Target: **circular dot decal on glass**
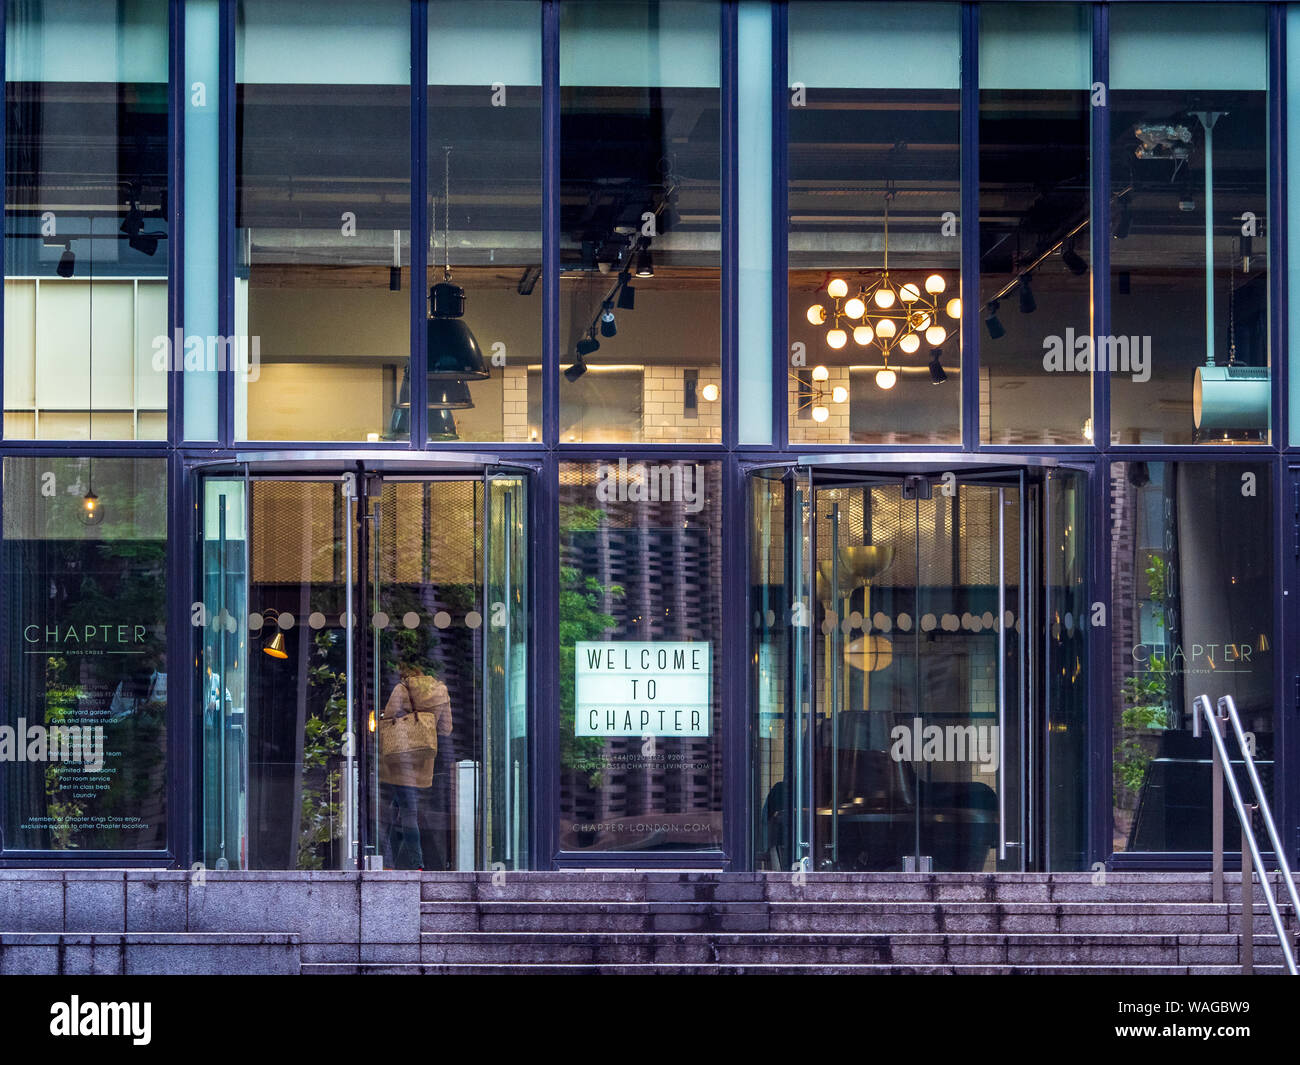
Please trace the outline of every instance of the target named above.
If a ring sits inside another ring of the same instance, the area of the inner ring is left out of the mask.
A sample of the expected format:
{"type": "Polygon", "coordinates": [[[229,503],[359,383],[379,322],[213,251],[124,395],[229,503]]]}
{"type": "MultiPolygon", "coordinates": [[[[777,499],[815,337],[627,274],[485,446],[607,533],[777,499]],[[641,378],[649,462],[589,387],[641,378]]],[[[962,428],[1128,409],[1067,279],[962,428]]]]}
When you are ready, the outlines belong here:
{"type": "Polygon", "coordinates": [[[768,609],[765,616],[767,626],[771,627],[776,623],[776,615],[774,610],[768,609]]]}
{"type": "Polygon", "coordinates": [[[402,622],[403,626],[408,629],[414,629],[418,627],[419,623],[419,615],[413,611],[408,611],[403,615],[402,622]]]}
{"type": "Polygon", "coordinates": [[[912,627],[912,619],[909,613],[904,612],[899,614],[896,623],[900,632],[909,632],[912,627]]]}
{"type": "Polygon", "coordinates": [[[934,630],[937,626],[938,620],[933,613],[926,613],[922,618],[920,624],[921,630],[928,633],[934,630]]]}
{"type": "Polygon", "coordinates": [[[372,616],[372,626],[376,629],[386,629],[391,621],[387,612],[379,611],[372,616]]]}
{"type": "Polygon", "coordinates": [[[850,613],[848,620],[850,629],[860,629],[863,625],[863,616],[861,612],[855,610],[850,613]]]}
{"type": "Polygon", "coordinates": [[[944,614],[941,622],[941,626],[945,632],[954,632],[958,630],[960,626],[959,620],[955,614],[944,614]]]}
{"type": "Polygon", "coordinates": [[[471,611],[466,616],[465,622],[467,627],[472,630],[479,628],[482,623],[482,617],[480,613],[476,611],[471,611]]]}
{"type": "Polygon", "coordinates": [[[438,611],[433,618],[435,626],[439,629],[446,629],[451,623],[451,617],[449,613],[445,611],[438,611]]]}
{"type": "Polygon", "coordinates": [[[255,631],[261,629],[264,624],[264,616],[259,612],[254,612],[249,615],[248,623],[249,629],[255,631]]]}
{"type": "Polygon", "coordinates": [[[970,626],[970,631],[973,633],[978,633],[982,631],[984,626],[980,617],[976,616],[972,616],[970,626]]]}
{"type": "Polygon", "coordinates": [[[986,611],[981,617],[983,627],[988,628],[993,628],[995,619],[993,613],[990,611],[986,611]]]}
{"type": "Polygon", "coordinates": [[[872,619],[874,627],[882,632],[888,633],[892,628],[892,622],[890,618],[882,612],[877,612],[872,619]]]}
{"type": "Polygon", "coordinates": [[[317,611],[310,614],[308,621],[310,628],[314,630],[320,630],[326,625],[326,616],[321,612],[317,611]]]}
{"type": "Polygon", "coordinates": [[[1013,611],[1008,610],[1004,614],[1003,624],[1006,626],[1012,626],[1015,620],[1013,611]]]}
{"type": "Polygon", "coordinates": [[[296,623],[296,617],[291,613],[281,612],[276,620],[280,628],[287,631],[293,628],[296,623]]]}
{"type": "Polygon", "coordinates": [[[822,621],[821,630],[823,634],[829,636],[832,632],[835,626],[834,622],[829,616],[822,621]]]}

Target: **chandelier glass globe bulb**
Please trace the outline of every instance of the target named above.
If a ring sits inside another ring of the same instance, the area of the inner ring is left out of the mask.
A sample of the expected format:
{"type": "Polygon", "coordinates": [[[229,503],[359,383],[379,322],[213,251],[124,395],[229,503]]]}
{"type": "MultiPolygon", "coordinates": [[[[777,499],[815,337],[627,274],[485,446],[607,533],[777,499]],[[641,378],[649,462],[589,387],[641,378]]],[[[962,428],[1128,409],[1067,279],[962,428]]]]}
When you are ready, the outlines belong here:
{"type": "Polygon", "coordinates": [[[840,299],[847,295],[848,289],[847,282],[842,279],[837,278],[831,280],[828,285],[828,292],[831,297],[835,299],[840,299]]]}
{"type": "Polygon", "coordinates": [[[923,331],[927,329],[931,326],[932,322],[930,315],[924,312],[919,311],[910,316],[912,328],[918,331],[923,331]]]}
{"type": "Polygon", "coordinates": [[[954,319],[960,319],[962,310],[961,299],[954,297],[947,302],[946,309],[948,316],[954,319]]]}
{"type": "Polygon", "coordinates": [[[811,413],[814,421],[820,423],[827,421],[830,413],[827,407],[819,405],[813,407],[811,413]]]}
{"type": "Polygon", "coordinates": [[[859,325],[853,331],[853,338],[856,343],[861,346],[865,346],[871,343],[874,339],[875,335],[871,327],[866,325],[859,325]]]}
{"type": "Polygon", "coordinates": [[[832,348],[837,350],[843,348],[847,342],[847,333],[842,329],[836,328],[828,331],[826,338],[828,345],[832,348]]]}
{"type": "Polygon", "coordinates": [[[835,386],[832,390],[832,402],[839,404],[846,402],[848,398],[848,390],[843,386],[835,386]]]}
{"type": "Polygon", "coordinates": [[[942,276],[936,274],[932,274],[926,278],[925,285],[926,291],[932,295],[936,295],[941,293],[945,290],[946,284],[942,276]]]}
{"type": "Polygon", "coordinates": [[[919,349],[920,343],[918,336],[914,333],[907,333],[899,342],[899,348],[907,354],[913,354],[919,349]]]}
{"type": "Polygon", "coordinates": [[[913,283],[909,282],[900,287],[899,296],[903,302],[910,303],[919,299],[921,294],[919,288],[913,283]]]}
{"type": "Polygon", "coordinates": [[[862,318],[866,311],[866,305],[859,297],[853,297],[846,301],[843,311],[844,315],[850,319],[858,319],[862,318]]]}
{"type": "Polygon", "coordinates": [[[945,327],[934,325],[926,329],[925,334],[926,341],[932,346],[939,346],[945,341],[947,334],[945,327]]]}
{"type": "Polygon", "coordinates": [[[896,335],[897,329],[896,324],[890,319],[886,318],[877,323],[875,330],[877,336],[887,340],[892,338],[896,335]]]}
{"type": "Polygon", "coordinates": [[[828,380],[829,376],[829,371],[827,367],[823,365],[816,365],[811,372],[811,379],[819,382],[828,380]]]}
{"type": "Polygon", "coordinates": [[[814,326],[823,324],[826,320],[826,310],[824,306],[820,304],[814,304],[807,310],[807,320],[814,326]]]}
{"type": "Polygon", "coordinates": [[[887,309],[893,306],[895,302],[895,294],[893,290],[883,286],[875,291],[873,299],[876,305],[881,309],[887,309]]]}
{"type": "Polygon", "coordinates": [[[897,380],[897,376],[895,372],[888,367],[877,372],[875,379],[877,386],[883,390],[887,390],[892,389],[895,385],[897,380]]]}

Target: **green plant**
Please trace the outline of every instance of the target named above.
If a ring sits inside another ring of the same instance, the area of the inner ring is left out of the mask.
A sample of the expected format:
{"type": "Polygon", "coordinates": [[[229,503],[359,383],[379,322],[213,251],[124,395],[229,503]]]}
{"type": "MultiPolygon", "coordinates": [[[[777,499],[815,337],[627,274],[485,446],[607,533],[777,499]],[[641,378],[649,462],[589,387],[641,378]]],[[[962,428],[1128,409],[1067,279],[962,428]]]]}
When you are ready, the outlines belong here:
{"type": "MultiPolygon", "coordinates": [[[[604,740],[599,737],[579,737],[575,733],[576,660],[575,651],[577,642],[602,639],[617,623],[617,619],[602,608],[607,597],[622,597],[625,590],[619,585],[604,585],[575,566],[560,565],[559,631],[560,653],[560,758],[563,769],[585,774],[590,788],[599,788],[604,764],[604,740]]],[[[561,543],[569,542],[574,535],[595,532],[606,513],[598,508],[567,505],[561,508],[561,543]]]]}

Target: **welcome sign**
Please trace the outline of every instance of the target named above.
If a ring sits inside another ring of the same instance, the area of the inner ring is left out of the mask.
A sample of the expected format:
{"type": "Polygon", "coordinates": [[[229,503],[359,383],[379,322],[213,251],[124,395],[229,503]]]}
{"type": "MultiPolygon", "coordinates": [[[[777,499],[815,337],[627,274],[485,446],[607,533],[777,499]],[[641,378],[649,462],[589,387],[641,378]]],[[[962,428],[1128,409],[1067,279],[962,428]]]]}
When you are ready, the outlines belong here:
{"type": "Polygon", "coordinates": [[[711,646],[707,641],[667,642],[611,641],[607,642],[577,642],[575,648],[575,733],[580,736],[638,736],[703,737],[710,735],[711,646]]]}

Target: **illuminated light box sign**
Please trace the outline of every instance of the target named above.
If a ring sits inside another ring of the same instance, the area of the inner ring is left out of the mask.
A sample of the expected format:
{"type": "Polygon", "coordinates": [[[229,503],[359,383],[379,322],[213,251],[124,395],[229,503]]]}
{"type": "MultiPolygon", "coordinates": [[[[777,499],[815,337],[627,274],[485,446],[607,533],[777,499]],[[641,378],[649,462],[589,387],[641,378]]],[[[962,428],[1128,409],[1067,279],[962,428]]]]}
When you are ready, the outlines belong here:
{"type": "Polygon", "coordinates": [[[633,736],[702,737],[710,735],[711,645],[707,642],[664,642],[612,641],[575,643],[575,733],[580,736],[633,736]]]}

